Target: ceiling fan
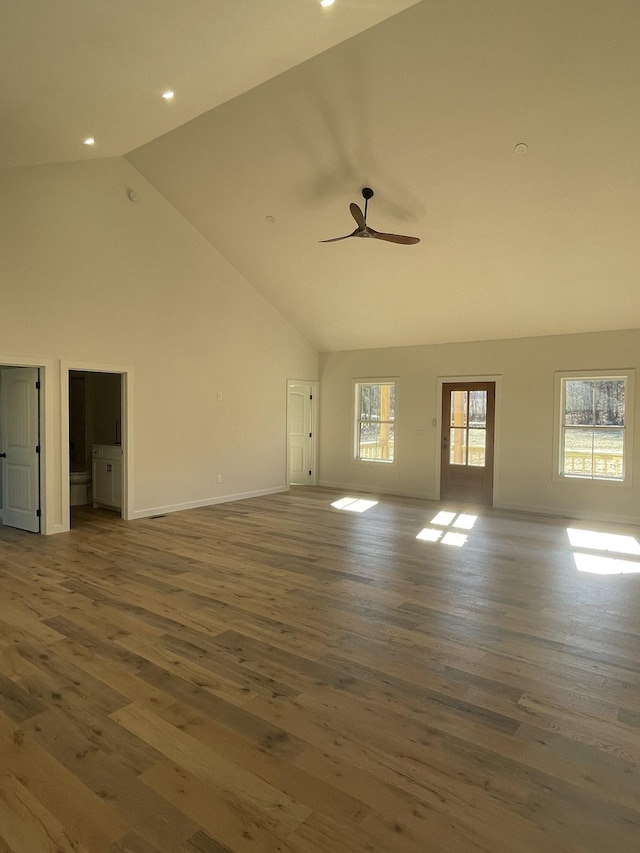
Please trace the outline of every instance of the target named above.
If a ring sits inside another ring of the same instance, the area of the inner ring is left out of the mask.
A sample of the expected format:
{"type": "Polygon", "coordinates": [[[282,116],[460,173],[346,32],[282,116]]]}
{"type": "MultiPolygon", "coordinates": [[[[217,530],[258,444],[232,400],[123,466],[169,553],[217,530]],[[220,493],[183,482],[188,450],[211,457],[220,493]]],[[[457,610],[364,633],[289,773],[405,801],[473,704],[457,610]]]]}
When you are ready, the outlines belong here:
{"type": "Polygon", "coordinates": [[[420,243],[420,239],[415,237],[379,232],[375,230],[366,224],[368,202],[374,195],[374,191],[368,187],[362,188],[362,195],[365,201],[364,214],[356,203],[350,203],[350,211],[358,227],[351,233],[342,237],[333,238],[319,242],[333,242],[353,237],[373,238],[395,243],[408,245],[420,243]]]}

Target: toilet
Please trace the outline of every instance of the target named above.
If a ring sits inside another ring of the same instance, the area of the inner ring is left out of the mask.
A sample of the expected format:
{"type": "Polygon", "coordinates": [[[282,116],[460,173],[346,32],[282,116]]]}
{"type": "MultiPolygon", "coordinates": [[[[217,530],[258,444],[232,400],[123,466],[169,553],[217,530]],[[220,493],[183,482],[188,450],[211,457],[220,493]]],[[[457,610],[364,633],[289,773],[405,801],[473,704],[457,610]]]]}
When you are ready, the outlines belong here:
{"type": "Polygon", "coordinates": [[[70,474],[70,505],[75,506],[88,505],[91,501],[90,493],[91,477],[91,471],[72,471],[70,474]]]}

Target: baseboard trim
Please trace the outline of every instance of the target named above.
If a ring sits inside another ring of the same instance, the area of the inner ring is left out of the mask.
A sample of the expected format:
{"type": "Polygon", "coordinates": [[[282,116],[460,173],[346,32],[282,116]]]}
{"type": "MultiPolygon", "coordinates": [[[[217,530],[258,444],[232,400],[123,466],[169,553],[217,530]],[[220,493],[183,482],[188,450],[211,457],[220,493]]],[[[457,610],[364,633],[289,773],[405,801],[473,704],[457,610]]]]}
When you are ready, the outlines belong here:
{"type": "Polygon", "coordinates": [[[41,533],[43,535],[52,535],[69,531],[69,528],[64,526],[61,524],[55,524],[50,527],[46,529],[42,526],[41,533]]]}
{"type": "Polygon", "coordinates": [[[272,494],[276,494],[289,491],[289,487],[283,485],[276,487],[255,491],[212,497],[200,500],[181,503],[177,504],[153,507],[135,511],[129,515],[129,520],[145,518],[158,515],[167,514],[219,504],[233,502],[272,494]]]}
{"type": "Polygon", "coordinates": [[[365,484],[348,483],[350,484],[322,480],[317,484],[322,487],[346,491],[355,491],[369,494],[398,496],[430,501],[439,500],[439,498],[420,492],[413,492],[405,490],[396,490],[387,488],[383,489],[378,489],[365,484]]]}
{"type": "Polygon", "coordinates": [[[504,503],[493,503],[496,509],[526,513],[553,518],[558,518],[582,520],[640,526],[640,518],[631,516],[615,515],[593,511],[573,510],[564,508],[504,503]]]}
{"type": "MultiPolygon", "coordinates": [[[[640,522],[640,517],[615,515],[593,511],[575,510],[564,508],[501,502],[496,501],[493,505],[495,509],[525,513],[553,518],[561,518],[581,520],[588,520],[639,526],[640,522]]],[[[365,484],[344,483],[323,480],[319,482],[319,486],[344,491],[354,491],[369,494],[405,497],[428,501],[440,502],[439,495],[428,494],[401,490],[383,489],[377,489],[365,484]]]]}

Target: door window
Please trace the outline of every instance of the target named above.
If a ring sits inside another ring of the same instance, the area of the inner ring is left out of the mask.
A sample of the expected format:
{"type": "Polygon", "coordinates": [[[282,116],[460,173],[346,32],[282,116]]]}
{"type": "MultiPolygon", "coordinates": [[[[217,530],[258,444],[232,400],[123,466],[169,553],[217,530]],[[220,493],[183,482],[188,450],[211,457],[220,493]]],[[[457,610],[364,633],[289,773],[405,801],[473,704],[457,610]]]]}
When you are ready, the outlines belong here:
{"type": "Polygon", "coordinates": [[[487,427],[487,390],[452,390],[450,402],[450,419],[449,464],[474,467],[486,467],[487,427]]]}

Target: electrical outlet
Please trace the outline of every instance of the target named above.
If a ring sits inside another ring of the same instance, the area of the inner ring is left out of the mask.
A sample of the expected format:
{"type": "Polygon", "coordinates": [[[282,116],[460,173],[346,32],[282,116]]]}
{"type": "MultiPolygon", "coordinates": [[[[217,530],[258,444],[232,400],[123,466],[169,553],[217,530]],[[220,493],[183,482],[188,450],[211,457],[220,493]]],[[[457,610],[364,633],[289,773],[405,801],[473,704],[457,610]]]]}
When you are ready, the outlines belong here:
{"type": "Polygon", "coordinates": [[[553,487],[550,483],[548,486],[547,484],[546,491],[551,494],[553,487]]]}
{"type": "Polygon", "coordinates": [[[221,484],[223,480],[223,478],[221,474],[218,474],[216,479],[218,484],[221,484]]]}

